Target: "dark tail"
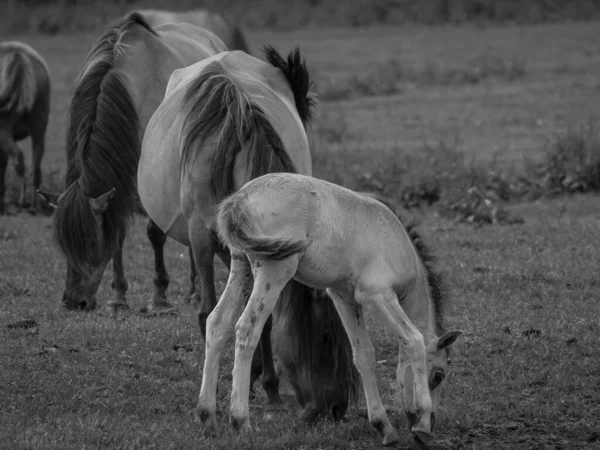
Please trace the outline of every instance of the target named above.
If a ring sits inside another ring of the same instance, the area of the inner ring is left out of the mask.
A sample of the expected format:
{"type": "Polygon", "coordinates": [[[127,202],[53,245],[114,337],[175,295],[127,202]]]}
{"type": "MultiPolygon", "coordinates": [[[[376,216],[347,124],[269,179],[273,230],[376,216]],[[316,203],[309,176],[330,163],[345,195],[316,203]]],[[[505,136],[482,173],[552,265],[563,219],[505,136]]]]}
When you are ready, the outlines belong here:
{"type": "Polygon", "coordinates": [[[248,160],[250,165],[251,179],[272,172],[297,172],[294,164],[284,148],[282,141],[264,113],[259,107],[251,103],[246,94],[237,87],[219,62],[215,61],[206,67],[203,73],[198,76],[190,86],[185,95],[184,107],[187,111],[184,121],[182,137],[183,141],[181,162],[184,172],[190,167],[193,159],[201,149],[201,145],[207,138],[218,137],[210,169],[211,176],[210,185],[213,197],[216,203],[234,191],[234,168],[237,155],[246,147],[249,152],[248,160]]]}
{"type": "Polygon", "coordinates": [[[22,52],[15,49],[7,54],[4,58],[0,67],[0,113],[18,115],[27,113],[28,109],[32,107],[36,92],[36,85],[34,68],[28,56],[22,52]]]}
{"type": "Polygon", "coordinates": [[[265,54],[267,61],[282,71],[288,82],[293,92],[297,110],[303,124],[306,129],[313,121],[317,102],[316,94],[308,92],[312,84],[305,62],[302,58],[298,48],[294,49],[288,56],[287,61],[283,59],[275,49],[271,46],[265,46],[263,50],[265,54]]]}

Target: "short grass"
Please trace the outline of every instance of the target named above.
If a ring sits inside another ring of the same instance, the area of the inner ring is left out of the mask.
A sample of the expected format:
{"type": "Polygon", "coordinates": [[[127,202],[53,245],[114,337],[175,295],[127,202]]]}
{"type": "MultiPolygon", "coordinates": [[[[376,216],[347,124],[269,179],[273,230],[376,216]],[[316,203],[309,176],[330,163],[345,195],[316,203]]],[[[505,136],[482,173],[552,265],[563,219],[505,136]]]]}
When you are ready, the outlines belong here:
{"type": "MultiPolygon", "coordinates": [[[[593,195],[575,195],[509,205],[510,211],[524,219],[522,224],[476,227],[444,218],[427,209],[414,211],[432,247],[437,251],[451,287],[450,324],[465,331],[457,346],[454,369],[443,388],[442,416],[436,431],[435,447],[458,449],[584,449],[600,447],[600,362],[597,347],[600,320],[598,264],[600,257],[600,199],[593,195]]],[[[401,67],[394,77],[394,92],[350,94],[335,100],[324,98],[311,139],[316,156],[315,174],[353,187],[368,172],[442,142],[482,167],[520,168],[524,157],[544,158],[548,136],[598,117],[600,53],[596,32],[598,23],[500,28],[376,28],[297,31],[289,33],[255,32],[248,34],[255,53],[262,44],[273,43],[283,52],[299,44],[317,81],[316,89],[327,93],[326,80],[352,80],[364,73],[377,83],[377,67],[401,67]],[[448,73],[468,73],[483,59],[524,68],[520,77],[488,76],[477,82],[445,82],[448,73]],[[429,66],[438,78],[421,78],[429,66]]],[[[226,423],[231,378],[232,348],[224,354],[219,395],[221,435],[212,441],[203,438],[193,415],[200,384],[203,350],[193,311],[180,303],[180,316],[149,318],[134,313],[115,319],[98,312],[84,314],[64,311],[57,306],[64,284],[64,262],[52,244],[51,218],[23,214],[0,219],[0,359],[0,440],[2,448],[31,449],[100,448],[250,448],[249,444],[239,442],[226,423]],[[32,318],[23,328],[8,326],[32,318]]],[[[371,449],[381,441],[364,417],[364,400],[338,424],[326,422],[309,428],[298,421],[293,407],[268,420],[261,391],[251,407],[255,448],[334,449],[371,449]]],[[[15,36],[34,45],[48,59],[53,75],[53,108],[44,165],[47,187],[60,187],[57,179],[64,170],[64,138],[67,108],[75,78],[96,34],[84,33],[75,36],[15,36]]],[[[135,219],[125,251],[130,303],[137,309],[151,296],[153,264],[142,217],[135,219]]],[[[370,324],[377,353],[379,385],[386,405],[394,411],[393,386],[397,350],[394,338],[375,324],[370,324]]],[[[167,245],[167,266],[171,275],[170,298],[176,302],[188,289],[187,256],[184,247],[171,241],[167,245]]],[[[390,415],[402,438],[398,448],[413,448],[401,414],[390,415]]],[[[111,297],[109,270],[98,293],[102,304],[111,297]]],[[[218,291],[224,288],[226,272],[218,266],[218,291]]]]}

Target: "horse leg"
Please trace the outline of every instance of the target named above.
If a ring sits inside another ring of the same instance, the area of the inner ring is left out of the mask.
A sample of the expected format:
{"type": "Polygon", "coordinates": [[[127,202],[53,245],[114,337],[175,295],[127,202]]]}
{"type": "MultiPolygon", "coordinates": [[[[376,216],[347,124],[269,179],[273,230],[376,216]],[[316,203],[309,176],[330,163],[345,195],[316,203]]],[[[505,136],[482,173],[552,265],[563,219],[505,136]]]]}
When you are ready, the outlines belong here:
{"type": "Polygon", "coordinates": [[[30,208],[35,211],[37,207],[38,197],[37,191],[41,184],[42,179],[41,164],[45,151],[45,146],[44,131],[40,134],[42,135],[36,134],[32,136],[32,149],[33,183],[33,189],[30,195],[30,208]]]}
{"type": "Polygon", "coordinates": [[[281,292],[287,283],[293,276],[298,266],[299,256],[295,255],[280,261],[252,261],[252,267],[254,274],[254,286],[247,305],[236,325],[236,342],[230,410],[230,424],[238,431],[248,436],[251,432],[248,403],[249,393],[249,387],[247,381],[250,375],[252,356],[259,342],[263,328],[273,310],[281,292]]]}
{"type": "Polygon", "coordinates": [[[4,199],[6,187],[6,183],[5,179],[6,171],[8,163],[8,157],[0,150],[0,215],[3,215],[5,211],[4,208],[4,199]]]}
{"type": "Polygon", "coordinates": [[[254,361],[262,357],[262,384],[267,396],[267,401],[268,405],[279,405],[283,404],[279,391],[279,379],[277,375],[273,358],[273,354],[271,338],[272,324],[273,320],[271,315],[269,315],[262,330],[260,340],[260,345],[254,355],[253,360],[253,364],[254,366],[254,361]]]}
{"type": "Polygon", "coordinates": [[[345,298],[339,292],[327,288],[327,293],[331,298],[347,333],[352,346],[354,362],[361,376],[366,399],[369,420],[372,425],[383,437],[383,445],[388,445],[398,440],[398,436],[390,423],[386,412],[383,406],[377,386],[375,371],[376,367],[375,352],[368,334],[362,306],[345,298]]]}
{"type": "Polygon", "coordinates": [[[214,277],[214,257],[217,247],[214,237],[201,221],[196,222],[192,221],[188,221],[189,225],[191,246],[196,270],[195,289],[191,302],[198,312],[198,321],[203,339],[206,341],[206,322],[209,315],[217,304],[216,297],[214,277]]]}
{"type": "Polygon", "coordinates": [[[216,397],[219,367],[222,350],[229,337],[231,331],[252,289],[253,278],[250,265],[245,255],[236,253],[232,258],[231,267],[227,285],[217,305],[208,317],[207,324],[207,337],[205,343],[205,358],[203,370],[202,381],[197,408],[197,414],[204,427],[204,432],[212,436],[216,430],[216,397]]]}
{"type": "MultiPolygon", "coordinates": [[[[274,364],[271,343],[272,317],[270,317],[265,326],[261,335],[261,342],[259,347],[257,347],[252,360],[250,382],[250,399],[254,400],[256,396],[254,386],[259,377],[263,374],[263,387],[267,395],[267,402],[269,405],[282,403],[279,393],[279,380],[277,376],[274,364]]],[[[213,235],[217,243],[217,254],[229,271],[231,267],[231,255],[228,249],[221,245],[216,235],[213,235]]]]}
{"type": "Polygon", "coordinates": [[[167,237],[165,233],[150,219],[147,225],[147,236],[153,248],[154,253],[155,273],[153,281],[154,287],[153,297],[148,306],[148,311],[169,309],[173,306],[167,302],[166,291],[169,284],[169,276],[165,268],[164,255],[164,247],[167,237]]]}
{"type": "Polygon", "coordinates": [[[116,299],[107,303],[107,307],[112,309],[113,312],[120,308],[125,309],[130,309],[125,296],[128,289],[128,283],[124,274],[123,257],[122,253],[123,251],[123,246],[125,235],[123,235],[119,241],[119,246],[113,258],[113,280],[111,284],[112,289],[115,290],[116,295],[116,299]]]}
{"type": "Polygon", "coordinates": [[[194,261],[193,252],[191,247],[188,247],[188,252],[190,263],[190,289],[186,298],[185,299],[185,303],[190,303],[193,299],[196,288],[195,286],[196,282],[196,269],[194,261]]]}
{"type": "Polygon", "coordinates": [[[431,437],[431,421],[432,403],[428,385],[426,365],[426,348],[423,336],[410,320],[402,308],[394,291],[390,289],[376,294],[370,294],[369,298],[364,298],[373,305],[373,314],[388,330],[399,338],[400,342],[399,360],[396,375],[400,398],[410,423],[411,432],[423,442],[427,442],[431,437]]]}

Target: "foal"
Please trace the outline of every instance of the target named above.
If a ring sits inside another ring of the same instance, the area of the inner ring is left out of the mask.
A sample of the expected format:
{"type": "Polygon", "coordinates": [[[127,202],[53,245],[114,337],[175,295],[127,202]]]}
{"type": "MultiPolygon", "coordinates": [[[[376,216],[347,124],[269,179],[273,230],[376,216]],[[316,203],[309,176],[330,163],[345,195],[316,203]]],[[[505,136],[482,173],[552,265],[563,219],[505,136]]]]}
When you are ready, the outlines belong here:
{"type": "Polygon", "coordinates": [[[384,446],[397,441],[398,437],[390,423],[380,397],[375,378],[375,353],[367,332],[364,310],[368,310],[399,339],[399,359],[396,375],[400,401],[408,417],[411,431],[418,440],[427,441],[431,437],[432,415],[437,407],[437,388],[448,362],[448,349],[462,332],[454,331],[438,336],[436,332],[435,306],[432,301],[426,268],[407,232],[391,210],[373,198],[309,176],[287,173],[276,173],[255,178],[220,204],[217,221],[220,237],[232,252],[232,266],[227,286],[217,306],[208,319],[204,370],[198,406],[199,416],[210,433],[215,427],[216,381],[221,350],[229,331],[246,300],[245,279],[254,275],[254,286],[247,305],[236,324],[236,343],[230,411],[230,422],[236,430],[249,434],[248,385],[252,356],[265,322],[273,310],[279,294],[289,280],[294,279],[310,286],[327,290],[341,318],[353,348],[354,361],[362,378],[370,422],[383,437],[384,446]]]}

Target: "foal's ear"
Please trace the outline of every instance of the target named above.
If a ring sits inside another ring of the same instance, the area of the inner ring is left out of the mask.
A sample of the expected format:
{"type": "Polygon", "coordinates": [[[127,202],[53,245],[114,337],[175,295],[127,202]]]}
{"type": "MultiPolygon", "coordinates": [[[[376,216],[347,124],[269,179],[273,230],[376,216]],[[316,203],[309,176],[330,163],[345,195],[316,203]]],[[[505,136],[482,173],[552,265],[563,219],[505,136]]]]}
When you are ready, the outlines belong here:
{"type": "Polygon", "coordinates": [[[94,199],[95,198],[90,198],[91,207],[94,213],[98,214],[102,214],[106,211],[113,196],[115,192],[116,188],[112,188],[112,189],[94,199]]]}
{"type": "Polygon", "coordinates": [[[452,345],[456,340],[462,333],[462,331],[461,331],[455,330],[457,331],[451,331],[446,333],[438,339],[437,346],[437,351],[442,350],[452,345]]]}
{"type": "Polygon", "coordinates": [[[60,194],[44,192],[40,190],[36,190],[37,194],[49,204],[53,209],[57,209],[58,200],[60,196],[60,194]]]}

